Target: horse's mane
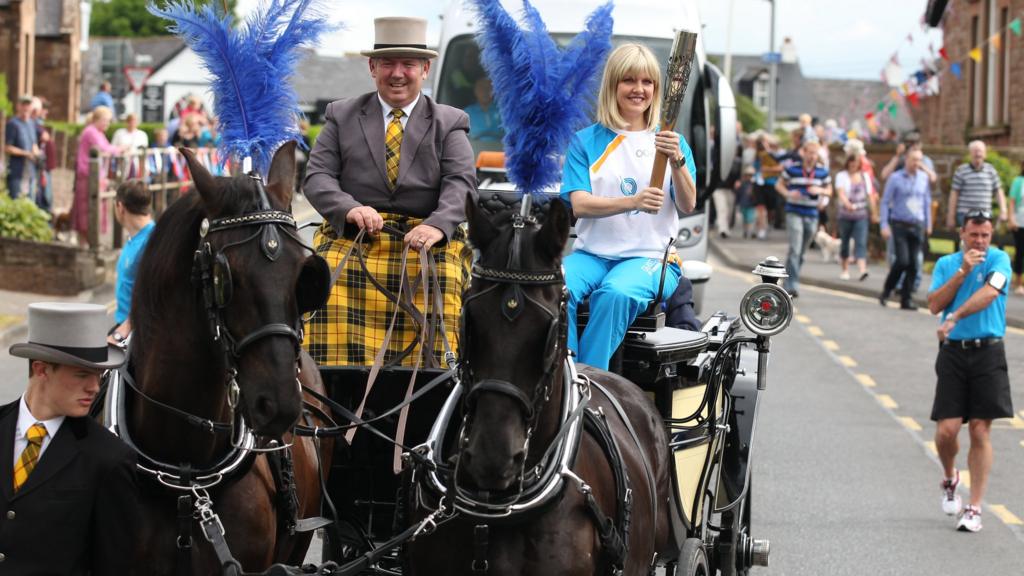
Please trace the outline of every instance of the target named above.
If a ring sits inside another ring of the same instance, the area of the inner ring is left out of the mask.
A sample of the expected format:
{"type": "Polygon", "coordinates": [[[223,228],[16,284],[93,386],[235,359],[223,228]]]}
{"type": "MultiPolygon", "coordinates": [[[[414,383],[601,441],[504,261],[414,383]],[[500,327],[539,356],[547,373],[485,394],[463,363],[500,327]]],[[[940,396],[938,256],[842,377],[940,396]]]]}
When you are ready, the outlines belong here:
{"type": "MultiPolygon", "coordinates": [[[[159,218],[147,244],[137,271],[130,312],[134,331],[144,341],[148,336],[159,332],[169,315],[173,315],[177,321],[173,323],[178,329],[191,318],[202,319],[197,289],[191,282],[192,263],[199,239],[199,227],[207,212],[202,199],[196,191],[192,190],[172,204],[159,218]]],[[[216,198],[220,206],[216,217],[237,215],[256,210],[258,206],[257,190],[248,177],[238,176],[232,178],[216,177],[217,188],[207,194],[216,198]]]]}

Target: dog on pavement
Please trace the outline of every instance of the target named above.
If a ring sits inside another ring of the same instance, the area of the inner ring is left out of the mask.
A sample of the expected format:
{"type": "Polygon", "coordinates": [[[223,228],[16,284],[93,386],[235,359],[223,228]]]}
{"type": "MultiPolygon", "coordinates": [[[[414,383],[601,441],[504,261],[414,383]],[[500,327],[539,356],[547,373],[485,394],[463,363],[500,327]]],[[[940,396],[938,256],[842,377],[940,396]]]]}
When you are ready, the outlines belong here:
{"type": "Polygon", "coordinates": [[[815,235],[815,243],[821,251],[823,262],[839,262],[840,244],[840,240],[832,236],[823,228],[819,228],[815,235]]]}

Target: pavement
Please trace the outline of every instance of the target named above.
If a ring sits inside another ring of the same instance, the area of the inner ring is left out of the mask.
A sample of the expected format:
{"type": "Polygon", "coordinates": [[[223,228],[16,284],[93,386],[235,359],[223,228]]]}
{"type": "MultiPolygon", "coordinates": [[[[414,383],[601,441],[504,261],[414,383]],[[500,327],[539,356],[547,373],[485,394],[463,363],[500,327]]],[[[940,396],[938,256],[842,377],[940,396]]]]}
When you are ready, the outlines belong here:
{"type": "MultiPolygon", "coordinates": [[[[68,301],[97,303],[108,307],[108,314],[112,315],[116,307],[115,287],[113,283],[108,283],[72,296],[58,296],[25,292],[19,292],[0,290],[0,351],[7,349],[10,345],[24,340],[27,333],[27,317],[28,305],[35,302],[52,301],[68,301]]],[[[320,221],[319,216],[302,195],[296,195],[292,208],[297,221],[301,224],[308,221],[320,221]]]]}
{"type": "MultiPolygon", "coordinates": [[[[800,283],[875,298],[881,294],[888,267],[887,263],[879,261],[868,261],[869,278],[859,282],[856,264],[850,266],[851,280],[840,280],[839,275],[841,270],[838,261],[825,261],[820,250],[812,248],[806,255],[800,274],[800,283]]],[[[726,266],[749,273],[766,256],[775,256],[784,262],[788,251],[786,230],[771,230],[766,239],[745,239],[740,235],[733,234],[726,238],[720,237],[716,232],[711,236],[710,249],[726,266]]],[[[1024,329],[1024,296],[1011,294],[1007,297],[1007,325],[1015,328],[1024,329]]],[[[927,291],[931,284],[931,274],[924,273],[921,284],[914,296],[914,301],[919,307],[927,309],[927,291]]],[[[894,294],[888,305],[898,309],[898,295],[894,294]]]]}

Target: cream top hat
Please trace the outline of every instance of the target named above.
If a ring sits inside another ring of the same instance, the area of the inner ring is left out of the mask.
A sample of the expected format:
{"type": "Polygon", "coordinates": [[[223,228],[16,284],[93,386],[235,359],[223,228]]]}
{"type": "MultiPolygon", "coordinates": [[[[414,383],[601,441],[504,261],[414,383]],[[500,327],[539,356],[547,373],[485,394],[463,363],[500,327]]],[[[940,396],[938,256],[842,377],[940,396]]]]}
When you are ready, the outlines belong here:
{"type": "Polygon", "coordinates": [[[67,365],[81,366],[94,369],[109,369],[121,366],[125,360],[124,350],[107,343],[106,334],[111,321],[107,317],[106,307],[97,304],[60,302],[31,303],[28,312],[28,343],[13,344],[8,351],[14,356],[67,365]]]}
{"type": "Polygon", "coordinates": [[[436,51],[427,49],[426,40],[427,21],[423,18],[405,17],[382,17],[374,19],[375,35],[374,49],[360,52],[363,56],[374,57],[398,57],[435,58],[439,55],[436,51]]]}

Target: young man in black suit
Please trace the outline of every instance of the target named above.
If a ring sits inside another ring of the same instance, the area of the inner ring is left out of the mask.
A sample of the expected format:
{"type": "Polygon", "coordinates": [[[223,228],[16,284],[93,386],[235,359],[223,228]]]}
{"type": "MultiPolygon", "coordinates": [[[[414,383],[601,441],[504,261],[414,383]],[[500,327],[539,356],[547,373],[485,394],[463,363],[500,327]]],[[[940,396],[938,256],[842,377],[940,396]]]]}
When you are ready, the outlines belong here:
{"type": "Polygon", "coordinates": [[[134,453],[115,436],[88,417],[89,409],[98,392],[101,373],[124,364],[125,354],[119,347],[107,345],[105,334],[108,321],[104,306],[78,303],[42,303],[29,305],[29,342],[11,346],[11,355],[29,359],[29,383],[23,397],[0,408],[0,575],[36,576],[67,575],[99,576],[133,574],[137,505],[134,453]]]}

